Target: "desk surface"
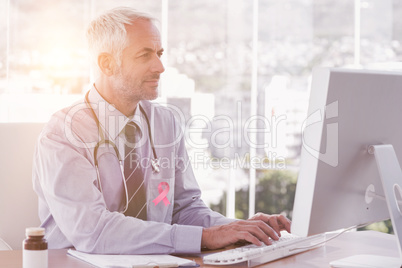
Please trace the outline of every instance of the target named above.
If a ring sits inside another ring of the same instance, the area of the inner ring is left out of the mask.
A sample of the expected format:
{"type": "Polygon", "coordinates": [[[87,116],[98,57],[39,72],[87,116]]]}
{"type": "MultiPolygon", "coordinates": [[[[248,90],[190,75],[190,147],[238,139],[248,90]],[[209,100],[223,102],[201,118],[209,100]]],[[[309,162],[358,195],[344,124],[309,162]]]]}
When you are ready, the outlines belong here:
{"type": "MultiPolygon", "coordinates": [[[[371,254],[395,257],[399,257],[395,236],[372,231],[364,231],[360,232],[348,232],[328,242],[322,247],[262,265],[257,267],[262,267],[273,268],[278,267],[282,268],[287,267],[309,268],[318,267],[329,267],[329,262],[338,259],[358,254],[371,254]]],[[[66,254],[67,250],[61,249],[59,250],[49,250],[49,268],[60,267],[70,267],[79,268],[94,267],[66,254]]],[[[11,251],[0,251],[0,268],[22,268],[22,250],[13,250],[11,251]]],[[[202,252],[201,254],[188,256],[180,256],[190,259],[194,259],[202,267],[229,267],[227,266],[220,266],[204,265],[202,262],[202,257],[210,252],[202,252]]],[[[236,266],[237,267],[246,267],[245,264],[236,266]]]]}

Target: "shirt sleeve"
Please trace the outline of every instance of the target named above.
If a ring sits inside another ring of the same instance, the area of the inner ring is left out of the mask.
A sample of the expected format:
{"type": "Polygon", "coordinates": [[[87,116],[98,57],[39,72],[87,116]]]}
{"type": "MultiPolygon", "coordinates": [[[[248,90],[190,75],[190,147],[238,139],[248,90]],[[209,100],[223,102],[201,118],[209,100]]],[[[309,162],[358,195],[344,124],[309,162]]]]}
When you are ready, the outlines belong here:
{"type": "MultiPolygon", "coordinates": [[[[206,228],[213,226],[227,224],[236,221],[236,219],[230,219],[218,213],[213,211],[208,207],[206,205],[201,198],[201,192],[193,172],[189,159],[187,151],[185,147],[184,135],[176,134],[176,137],[183,137],[176,143],[176,156],[175,187],[175,203],[173,217],[173,222],[179,224],[207,227],[206,228]]],[[[175,131],[181,131],[179,124],[176,120],[175,123],[175,131]]]]}
{"type": "Polygon", "coordinates": [[[38,194],[42,224],[45,228],[51,249],[59,246],[57,241],[64,245],[70,245],[83,252],[103,254],[143,254],[192,253],[200,251],[202,228],[198,226],[188,226],[140,220],[132,217],[127,217],[120,213],[108,211],[101,193],[96,186],[97,177],[91,155],[90,150],[72,145],[66,138],[63,129],[56,131],[52,130],[43,132],[37,145],[34,158],[34,187],[38,194]]]}

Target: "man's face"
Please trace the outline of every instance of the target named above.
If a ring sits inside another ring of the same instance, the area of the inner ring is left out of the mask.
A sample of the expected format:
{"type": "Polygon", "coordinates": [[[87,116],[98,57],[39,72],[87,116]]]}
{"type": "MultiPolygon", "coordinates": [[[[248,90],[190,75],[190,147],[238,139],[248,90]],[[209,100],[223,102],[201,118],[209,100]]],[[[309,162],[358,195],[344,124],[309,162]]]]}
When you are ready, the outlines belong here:
{"type": "Polygon", "coordinates": [[[161,45],[161,40],[159,31],[151,22],[143,19],[138,19],[131,25],[126,26],[128,42],[128,46],[123,51],[121,65],[113,79],[113,87],[120,96],[128,101],[152,100],[158,96],[158,90],[160,75],[165,70],[163,66],[160,58],[163,52],[161,45]]]}

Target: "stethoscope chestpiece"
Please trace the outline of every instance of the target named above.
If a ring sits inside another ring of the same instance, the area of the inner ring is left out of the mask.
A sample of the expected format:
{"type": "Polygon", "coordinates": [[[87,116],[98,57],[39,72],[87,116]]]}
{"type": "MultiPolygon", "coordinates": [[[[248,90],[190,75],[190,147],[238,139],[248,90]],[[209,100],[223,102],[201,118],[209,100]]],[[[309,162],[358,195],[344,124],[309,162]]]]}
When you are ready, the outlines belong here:
{"type": "Polygon", "coordinates": [[[158,173],[160,172],[160,168],[159,159],[151,159],[151,165],[154,173],[158,173]]]}

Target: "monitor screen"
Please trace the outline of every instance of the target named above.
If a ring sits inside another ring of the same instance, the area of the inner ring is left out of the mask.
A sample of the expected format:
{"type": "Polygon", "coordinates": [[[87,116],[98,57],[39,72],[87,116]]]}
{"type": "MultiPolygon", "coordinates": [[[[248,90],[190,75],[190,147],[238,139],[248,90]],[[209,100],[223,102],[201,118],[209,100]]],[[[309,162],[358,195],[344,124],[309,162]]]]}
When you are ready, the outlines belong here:
{"type": "Polygon", "coordinates": [[[368,70],[325,68],[318,68],[313,71],[311,94],[309,105],[308,116],[303,125],[303,141],[300,171],[297,184],[292,223],[292,232],[298,235],[305,236],[342,229],[362,224],[384,220],[390,217],[386,201],[369,195],[370,190],[379,196],[385,196],[375,158],[368,150],[371,145],[392,144],[400,164],[402,160],[402,73],[368,70]]]}

